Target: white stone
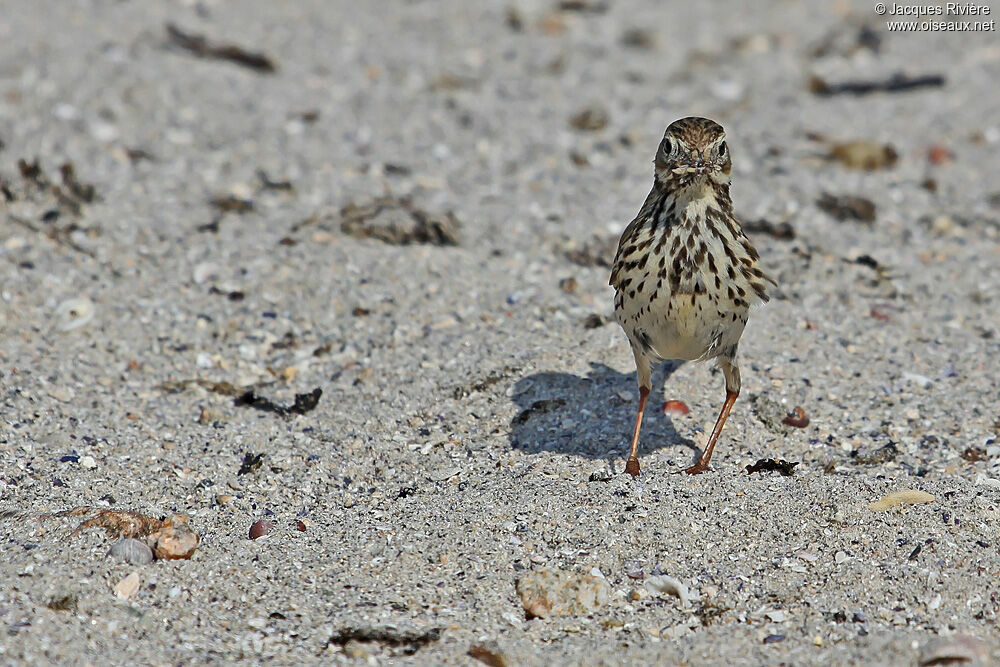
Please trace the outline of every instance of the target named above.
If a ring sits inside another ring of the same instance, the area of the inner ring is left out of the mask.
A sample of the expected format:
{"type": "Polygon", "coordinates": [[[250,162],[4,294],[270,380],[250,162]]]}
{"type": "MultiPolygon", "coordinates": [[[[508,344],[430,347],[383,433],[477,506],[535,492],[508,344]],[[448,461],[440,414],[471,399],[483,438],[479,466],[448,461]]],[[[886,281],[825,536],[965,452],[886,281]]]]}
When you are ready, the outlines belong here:
{"type": "Polygon", "coordinates": [[[116,584],[113,589],[117,597],[121,599],[127,599],[133,596],[139,589],[141,581],[138,571],[134,571],[125,577],[116,584]]]}

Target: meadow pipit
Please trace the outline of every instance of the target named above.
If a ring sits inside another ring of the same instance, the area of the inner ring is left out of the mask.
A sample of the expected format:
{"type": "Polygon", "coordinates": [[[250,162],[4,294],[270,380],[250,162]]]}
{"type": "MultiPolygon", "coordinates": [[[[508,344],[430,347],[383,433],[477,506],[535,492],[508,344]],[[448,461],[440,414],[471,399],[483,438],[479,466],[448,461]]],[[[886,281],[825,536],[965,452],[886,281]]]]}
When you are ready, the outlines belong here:
{"type": "Polygon", "coordinates": [[[625,228],[619,243],[609,283],[616,289],[615,313],[630,342],[635,359],[640,397],[626,472],[637,477],[640,471],[637,449],[644,408],[651,389],[651,363],[660,359],[699,360],[717,359],[725,378],[727,396],[708,442],[698,461],[685,471],[691,475],[706,471],[716,442],[742,386],[736,358],[739,341],[753,305],[768,301],[767,283],[776,284],[757,265],[759,256],[734,215],[730,192],[731,162],[723,127],[711,120],[692,116],[673,122],[666,130],[655,156],[654,184],[636,218],[625,228]]]}

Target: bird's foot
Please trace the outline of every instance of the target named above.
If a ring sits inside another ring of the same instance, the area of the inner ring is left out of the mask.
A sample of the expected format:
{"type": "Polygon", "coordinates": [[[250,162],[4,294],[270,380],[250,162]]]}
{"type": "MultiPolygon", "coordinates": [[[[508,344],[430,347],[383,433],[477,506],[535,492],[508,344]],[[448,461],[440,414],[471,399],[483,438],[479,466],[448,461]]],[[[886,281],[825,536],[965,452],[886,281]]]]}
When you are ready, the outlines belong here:
{"type": "Polygon", "coordinates": [[[702,463],[701,461],[683,470],[683,472],[690,475],[694,475],[703,473],[709,471],[710,469],[707,463],[702,463]]]}
{"type": "Polygon", "coordinates": [[[639,462],[637,458],[629,458],[626,463],[625,472],[630,475],[637,478],[640,474],[640,469],[639,462]]]}

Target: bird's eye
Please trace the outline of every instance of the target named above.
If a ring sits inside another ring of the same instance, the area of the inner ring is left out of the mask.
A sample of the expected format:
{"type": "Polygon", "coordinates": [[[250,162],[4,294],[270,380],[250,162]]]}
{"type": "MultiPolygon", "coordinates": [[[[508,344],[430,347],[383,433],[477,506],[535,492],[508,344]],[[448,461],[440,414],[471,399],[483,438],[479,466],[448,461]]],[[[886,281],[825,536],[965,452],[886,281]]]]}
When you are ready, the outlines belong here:
{"type": "Polygon", "coordinates": [[[723,141],[718,148],[718,153],[719,157],[725,157],[727,153],[727,144],[723,141]]]}
{"type": "Polygon", "coordinates": [[[671,155],[674,151],[674,143],[671,138],[665,137],[662,143],[663,151],[665,155],[671,155]]]}

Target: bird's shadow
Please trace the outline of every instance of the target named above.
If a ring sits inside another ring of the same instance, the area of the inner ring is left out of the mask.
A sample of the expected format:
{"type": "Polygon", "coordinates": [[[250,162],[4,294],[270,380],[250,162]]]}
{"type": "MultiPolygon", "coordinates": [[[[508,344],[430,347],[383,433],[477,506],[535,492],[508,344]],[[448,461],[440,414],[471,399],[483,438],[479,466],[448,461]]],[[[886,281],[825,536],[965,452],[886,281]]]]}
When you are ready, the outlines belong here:
{"type": "MultiPolygon", "coordinates": [[[[511,422],[510,439],[512,447],[529,453],[552,452],[609,460],[626,457],[637,409],[637,387],[634,373],[620,373],[603,364],[592,362],[586,377],[556,372],[540,372],[522,378],[513,386],[512,399],[521,409],[511,422]],[[632,401],[622,397],[632,395],[632,401]]],[[[658,448],[685,446],[697,452],[694,441],[680,436],[674,428],[671,419],[662,412],[662,387],[665,380],[680,366],[681,362],[666,362],[654,372],[653,390],[648,399],[640,440],[639,458],[658,448]]]]}

